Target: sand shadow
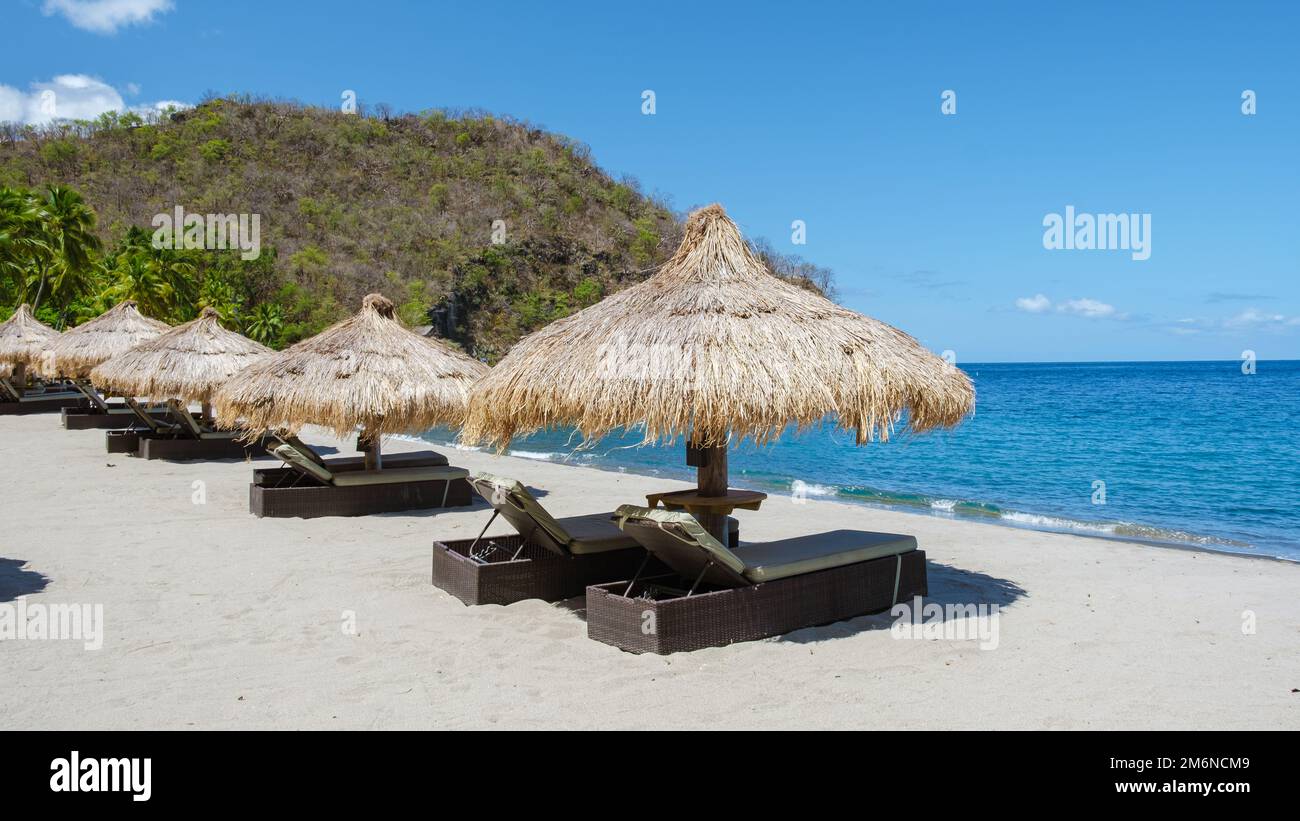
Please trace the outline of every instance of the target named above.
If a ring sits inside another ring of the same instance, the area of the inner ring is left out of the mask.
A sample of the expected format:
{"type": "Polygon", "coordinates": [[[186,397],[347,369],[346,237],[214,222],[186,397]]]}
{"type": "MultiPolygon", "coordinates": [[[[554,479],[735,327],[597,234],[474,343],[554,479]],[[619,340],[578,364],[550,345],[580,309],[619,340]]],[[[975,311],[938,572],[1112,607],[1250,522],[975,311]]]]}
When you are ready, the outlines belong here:
{"type": "MultiPolygon", "coordinates": [[[[921,599],[925,605],[936,604],[943,610],[938,616],[925,615],[925,622],[936,623],[948,620],[948,605],[964,607],[996,605],[1001,610],[1028,595],[1024,588],[1010,580],[934,562],[927,561],[927,579],[929,593],[921,599]]],[[[797,643],[808,643],[853,635],[858,633],[890,629],[897,619],[887,609],[881,612],[832,624],[802,629],[781,636],[776,640],[797,643]]],[[[899,603],[911,604],[910,600],[899,603]]]]}
{"type": "Polygon", "coordinates": [[[40,572],[22,569],[27,562],[23,560],[0,558],[0,602],[12,601],[21,596],[42,592],[51,580],[40,572]]]}
{"type": "Polygon", "coordinates": [[[1007,607],[1029,593],[1013,581],[934,562],[927,562],[929,595],[925,597],[926,603],[933,602],[943,605],[954,604],[995,604],[1002,608],[1007,607]]]}
{"type": "MultiPolygon", "coordinates": [[[[923,598],[924,604],[936,604],[943,608],[943,615],[933,619],[927,617],[926,621],[940,622],[947,619],[947,605],[996,605],[1001,610],[1029,594],[1013,581],[934,562],[927,562],[927,570],[929,594],[923,598]]],[[[776,637],[777,642],[808,643],[849,636],[857,633],[890,629],[895,620],[888,610],[831,624],[804,628],[776,637]]],[[[553,607],[571,614],[586,622],[586,603],[584,595],[553,603],[553,607]]]]}

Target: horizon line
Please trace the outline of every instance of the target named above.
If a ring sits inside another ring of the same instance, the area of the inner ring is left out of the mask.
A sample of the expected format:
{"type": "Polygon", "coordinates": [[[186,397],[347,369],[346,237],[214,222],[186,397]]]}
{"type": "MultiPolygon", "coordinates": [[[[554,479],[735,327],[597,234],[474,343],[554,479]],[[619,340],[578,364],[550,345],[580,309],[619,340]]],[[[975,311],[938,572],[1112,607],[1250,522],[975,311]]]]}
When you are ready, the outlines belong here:
{"type": "MultiPolygon", "coordinates": [[[[961,362],[956,363],[958,367],[965,365],[1018,365],[1023,364],[1068,365],[1121,364],[1183,364],[1196,363],[1219,364],[1240,364],[1243,360],[1239,358],[1222,360],[1212,359],[1152,359],[1130,360],[1125,359],[1109,360],[1006,360],[1002,361],[988,360],[961,362]]],[[[1300,362],[1300,358],[1287,358],[1271,359],[1255,358],[1255,362],[1300,362]]]]}

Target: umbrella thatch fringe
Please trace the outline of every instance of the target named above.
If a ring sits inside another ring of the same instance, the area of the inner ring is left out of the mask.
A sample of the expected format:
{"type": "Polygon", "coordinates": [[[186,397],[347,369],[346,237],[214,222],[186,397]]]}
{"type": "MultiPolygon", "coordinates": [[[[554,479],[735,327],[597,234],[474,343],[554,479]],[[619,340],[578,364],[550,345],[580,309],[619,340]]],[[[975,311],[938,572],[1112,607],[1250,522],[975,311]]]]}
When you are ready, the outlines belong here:
{"type": "Polygon", "coordinates": [[[584,310],[556,322],[521,340],[473,391],[461,439],[470,444],[486,442],[504,449],[513,437],[561,425],[574,425],[586,439],[595,440],[619,428],[641,428],[647,441],[672,441],[681,436],[711,447],[749,438],[763,445],[792,424],[804,430],[830,419],[855,433],[858,443],[889,438],[904,417],[906,428],[917,432],[955,425],[974,408],[974,390],[968,376],[900,330],[847,309],[772,275],[753,254],[721,207],[713,204],[690,215],[681,246],[657,274],[584,310]]]}
{"type": "Polygon", "coordinates": [[[86,378],[95,367],[168,330],[168,324],[146,317],[140,313],[134,300],[126,300],[100,316],[67,331],[51,342],[39,359],[38,368],[46,377],[86,378]]]}
{"type": "Polygon", "coordinates": [[[0,369],[4,369],[0,375],[7,375],[15,365],[27,365],[36,363],[42,353],[55,340],[59,338],[60,333],[37,320],[28,304],[23,303],[11,317],[0,325],[0,369]]]}
{"type": "Polygon", "coordinates": [[[458,426],[463,420],[471,385],[489,371],[486,365],[441,343],[409,331],[395,318],[393,302],[379,294],[367,295],[359,313],[290,348],[261,359],[231,378],[214,396],[218,423],[228,427],[241,427],[257,434],[268,430],[294,432],[309,424],[324,426],[341,436],[361,427],[371,434],[419,433],[438,425],[458,426]]]}
{"type": "Polygon", "coordinates": [[[199,318],[170,330],[96,367],[89,376],[96,386],[116,388],[128,395],[147,397],[157,401],[176,399],[192,402],[207,403],[218,388],[233,375],[262,357],[271,354],[270,349],[242,335],[221,327],[217,311],[205,307],[199,318]]]}

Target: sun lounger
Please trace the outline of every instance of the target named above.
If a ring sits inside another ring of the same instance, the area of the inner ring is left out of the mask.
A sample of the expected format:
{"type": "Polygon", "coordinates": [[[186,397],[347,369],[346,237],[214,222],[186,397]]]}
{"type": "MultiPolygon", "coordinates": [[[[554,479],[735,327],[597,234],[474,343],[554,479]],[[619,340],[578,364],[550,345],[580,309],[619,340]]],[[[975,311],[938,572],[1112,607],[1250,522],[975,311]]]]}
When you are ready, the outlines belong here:
{"type": "Polygon", "coordinates": [[[42,385],[20,389],[8,378],[0,378],[0,415],[23,415],[38,413],[60,411],[65,408],[83,408],[88,404],[80,393],[72,390],[64,390],[62,385],[42,385]]]}
{"type": "Polygon", "coordinates": [[[147,459],[160,459],[176,461],[195,460],[243,459],[263,454],[266,447],[276,441],[273,436],[263,437],[250,442],[241,438],[243,432],[211,430],[203,425],[199,418],[181,403],[175,401],[168,403],[169,417],[160,418],[147,411],[132,399],[125,403],[135,414],[137,426],[126,430],[107,431],[106,436],[106,448],[109,453],[128,453],[147,459]]]}
{"type": "MultiPolygon", "coordinates": [[[[84,399],[84,404],[74,408],[65,408],[62,413],[63,428],[71,430],[102,429],[119,430],[140,427],[140,408],[133,408],[134,400],[108,403],[87,383],[74,382],[74,386],[84,399]]],[[[144,408],[143,413],[157,420],[165,422],[172,413],[166,406],[144,408]]]]}
{"type": "MultiPolygon", "coordinates": [[[[628,578],[644,563],[647,554],[635,540],[620,530],[610,512],[555,519],[520,482],[480,472],[469,479],[470,486],[495,509],[477,538],[434,543],[432,583],[469,605],[506,604],[530,598],[557,601],[582,595],[588,585],[628,578]],[[516,531],[509,535],[488,537],[486,533],[500,515],[516,531]]],[[[738,523],[730,519],[732,539],[738,538],[738,523]]]]}
{"type": "Polygon", "coordinates": [[[269,449],[287,465],[278,469],[256,470],[250,489],[250,512],[259,517],[314,518],[324,516],[358,516],[379,513],[469,505],[470,489],[466,481],[468,470],[448,466],[445,456],[430,452],[384,456],[383,470],[366,470],[362,458],[324,460],[295,439],[269,449]]]}
{"type": "Polygon", "coordinates": [[[593,585],[586,590],[588,637],[636,653],[668,653],[754,640],[888,609],[898,602],[927,593],[925,556],[912,536],[843,530],[727,549],[711,536],[689,513],[624,505],[616,513],[621,528],[670,569],[666,574],[641,573],[619,583],[593,585]]]}

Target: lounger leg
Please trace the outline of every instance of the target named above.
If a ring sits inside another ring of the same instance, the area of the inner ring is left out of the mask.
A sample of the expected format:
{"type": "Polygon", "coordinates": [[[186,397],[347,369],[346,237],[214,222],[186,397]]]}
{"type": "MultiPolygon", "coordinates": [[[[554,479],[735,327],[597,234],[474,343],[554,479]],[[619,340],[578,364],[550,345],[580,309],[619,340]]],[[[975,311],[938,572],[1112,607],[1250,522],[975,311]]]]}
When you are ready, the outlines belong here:
{"type": "Polygon", "coordinates": [[[629,584],[622,597],[628,597],[635,584],[648,563],[650,556],[649,551],[646,551],[645,555],[638,569],[629,583],[629,584]]]}
{"type": "Polygon", "coordinates": [[[686,595],[688,597],[692,595],[705,576],[709,569],[713,566],[714,562],[709,560],[699,574],[686,595]]]}
{"type": "Polygon", "coordinates": [[[522,552],[524,548],[530,541],[532,536],[538,528],[538,525],[534,524],[533,528],[521,539],[520,546],[516,552],[512,557],[511,561],[517,560],[517,559],[522,552]]]}
{"type": "Polygon", "coordinates": [[[901,573],[901,554],[896,554],[896,571],[891,606],[898,603],[898,592],[901,573]]]}
{"type": "Polygon", "coordinates": [[[485,534],[488,529],[498,516],[499,512],[496,509],[485,526],[477,537],[471,544],[468,550],[468,554],[472,557],[474,552],[474,549],[485,534]]]}
{"type": "Polygon", "coordinates": [[[273,487],[278,488],[284,487],[287,480],[289,482],[288,487],[296,487],[302,478],[302,476],[295,471],[292,471],[289,475],[280,477],[273,487]]]}

